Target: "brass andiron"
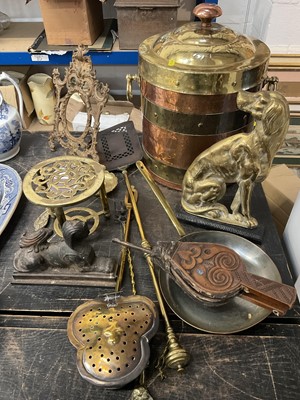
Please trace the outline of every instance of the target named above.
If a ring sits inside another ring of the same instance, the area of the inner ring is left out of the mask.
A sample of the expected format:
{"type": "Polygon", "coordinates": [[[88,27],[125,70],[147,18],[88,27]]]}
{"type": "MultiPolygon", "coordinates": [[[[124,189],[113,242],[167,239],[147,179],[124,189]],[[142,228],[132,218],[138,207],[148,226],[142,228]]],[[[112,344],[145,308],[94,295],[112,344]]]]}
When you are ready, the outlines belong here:
{"type": "Polygon", "coordinates": [[[255,126],[253,131],[248,134],[240,133],[234,135],[220,141],[201,153],[192,163],[185,174],[182,185],[182,197],[181,202],[185,211],[194,215],[217,221],[249,228],[255,228],[258,224],[257,220],[251,215],[250,204],[253,188],[256,182],[262,182],[269,174],[273,159],[283,142],[289,126],[289,107],[285,97],[278,92],[263,91],[255,93],[240,91],[237,98],[237,105],[240,110],[251,113],[255,119],[255,126]],[[230,213],[226,206],[218,202],[225,196],[227,184],[236,183],[238,187],[234,198],[230,206],[232,213],[230,213]]]}
{"type": "MultiPolygon", "coordinates": [[[[156,276],[154,267],[153,262],[150,255],[148,251],[145,254],[145,255],[154,286],[161,313],[164,320],[166,326],[167,338],[167,347],[164,362],[167,367],[181,371],[188,364],[189,360],[189,356],[186,350],[181,347],[178,342],[175,334],[170,324],[164,304],[162,296],[156,276]]],[[[151,250],[151,246],[145,236],[141,220],[135,199],[130,182],[128,176],[127,171],[123,171],[125,181],[130,198],[134,214],[138,227],[141,239],[141,244],[143,249],[151,250]]]]}
{"type": "Polygon", "coordinates": [[[246,268],[240,257],[236,252],[225,246],[214,243],[188,242],[162,242],[152,249],[134,245],[116,239],[112,241],[137,249],[154,257],[160,261],[160,267],[171,276],[178,286],[191,297],[198,301],[212,305],[222,304],[228,300],[236,296],[240,296],[248,301],[272,311],[276,315],[283,315],[292,307],[296,300],[296,291],[294,287],[277,282],[255,274],[249,273],[246,268]]]}

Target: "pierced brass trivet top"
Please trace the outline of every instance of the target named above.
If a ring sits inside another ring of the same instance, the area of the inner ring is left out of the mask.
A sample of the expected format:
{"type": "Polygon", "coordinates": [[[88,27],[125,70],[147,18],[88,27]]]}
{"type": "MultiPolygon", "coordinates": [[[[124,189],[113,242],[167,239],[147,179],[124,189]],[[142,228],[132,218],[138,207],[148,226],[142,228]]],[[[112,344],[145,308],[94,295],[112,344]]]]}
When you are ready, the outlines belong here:
{"type": "Polygon", "coordinates": [[[66,219],[63,207],[74,205],[84,201],[100,191],[100,197],[102,204],[104,210],[99,213],[109,214],[108,204],[104,185],[105,167],[91,159],[74,156],[61,156],[45,160],[33,166],[24,178],[23,187],[24,194],[32,203],[49,208],[53,211],[60,227],[66,219]]]}

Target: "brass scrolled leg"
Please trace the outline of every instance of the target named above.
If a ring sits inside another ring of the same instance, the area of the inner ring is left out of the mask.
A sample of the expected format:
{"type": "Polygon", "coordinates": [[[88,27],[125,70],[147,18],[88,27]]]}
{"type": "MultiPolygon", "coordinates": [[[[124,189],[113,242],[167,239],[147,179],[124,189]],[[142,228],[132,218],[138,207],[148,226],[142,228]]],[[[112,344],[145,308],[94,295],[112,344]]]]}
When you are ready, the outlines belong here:
{"type": "Polygon", "coordinates": [[[104,183],[103,183],[100,188],[100,189],[99,193],[101,202],[103,207],[103,213],[105,216],[106,217],[110,217],[110,211],[107,196],[105,189],[104,183]]]}
{"type": "Polygon", "coordinates": [[[62,207],[54,207],[53,210],[57,219],[58,223],[60,227],[61,228],[63,224],[66,220],[66,218],[62,207]]]}

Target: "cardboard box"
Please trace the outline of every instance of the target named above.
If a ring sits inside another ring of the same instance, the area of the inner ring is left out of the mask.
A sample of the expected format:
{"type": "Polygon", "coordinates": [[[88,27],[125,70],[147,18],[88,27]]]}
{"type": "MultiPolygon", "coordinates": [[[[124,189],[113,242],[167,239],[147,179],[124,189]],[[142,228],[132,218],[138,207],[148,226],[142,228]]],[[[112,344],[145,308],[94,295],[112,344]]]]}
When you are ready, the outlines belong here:
{"type": "Polygon", "coordinates": [[[40,7],[42,15],[48,44],[51,45],[77,45],[81,44],[88,45],[92,45],[102,32],[104,28],[102,6],[101,0],[39,0],[40,7]]]}
{"type": "Polygon", "coordinates": [[[300,189],[300,180],[285,164],[273,166],[267,178],[262,184],[270,210],[279,234],[282,235],[290,215],[300,189]]]}
{"type": "MultiPolygon", "coordinates": [[[[127,101],[121,101],[109,100],[104,107],[101,114],[100,119],[100,130],[106,129],[109,127],[128,120],[130,117],[134,107],[132,103],[127,101]],[[119,121],[118,122],[118,117],[124,119],[119,121]]],[[[79,100],[78,96],[75,96],[75,98],[70,98],[66,112],[66,116],[68,127],[70,131],[76,131],[81,132],[85,129],[86,125],[86,119],[87,117],[85,105],[82,101],[79,100]]],[[[94,106],[92,102],[92,109],[94,106]]]]}
{"type": "MultiPolygon", "coordinates": [[[[23,128],[28,129],[35,116],[35,111],[30,91],[27,82],[28,77],[26,73],[23,78],[20,80],[19,85],[23,99],[23,109],[24,107],[23,116],[23,128]]],[[[18,95],[16,91],[14,86],[10,84],[11,85],[0,86],[0,90],[4,99],[6,102],[19,110],[18,95]]]]}
{"type": "Polygon", "coordinates": [[[150,36],[157,34],[162,34],[176,28],[177,22],[177,12],[180,5],[180,0],[116,0],[114,4],[117,12],[118,27],[119,45],[120,49],[138,49],[140,43],[150,36]]]}

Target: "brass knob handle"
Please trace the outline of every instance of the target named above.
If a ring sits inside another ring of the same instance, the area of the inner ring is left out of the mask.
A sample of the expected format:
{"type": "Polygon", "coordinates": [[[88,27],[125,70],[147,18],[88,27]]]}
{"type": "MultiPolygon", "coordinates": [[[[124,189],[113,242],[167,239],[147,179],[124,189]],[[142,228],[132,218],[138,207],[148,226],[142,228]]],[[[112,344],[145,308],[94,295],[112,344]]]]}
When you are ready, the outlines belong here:
{"type": "Polygon", "coordinates": [[[210,27],[213,19],[222,15],[222,10],[218,5],[209,3],[203,3],[196,6],[193,10],[193,14],[198,18],[201,20],[201,26],[204,27],[210,27]]]}

